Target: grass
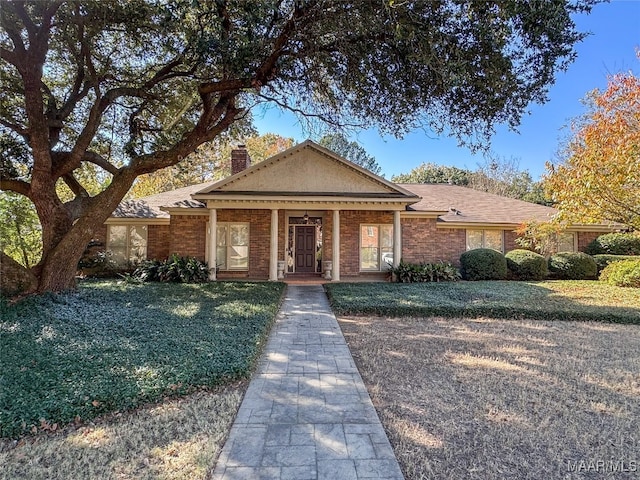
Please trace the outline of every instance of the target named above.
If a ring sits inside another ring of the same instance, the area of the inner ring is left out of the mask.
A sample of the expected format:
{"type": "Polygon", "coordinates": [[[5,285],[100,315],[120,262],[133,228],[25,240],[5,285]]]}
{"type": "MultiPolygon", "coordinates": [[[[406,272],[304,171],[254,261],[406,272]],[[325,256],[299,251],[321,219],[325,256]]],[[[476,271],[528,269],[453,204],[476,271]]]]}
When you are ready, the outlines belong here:
{"type": "MultiPolygon", "coordinates": [[[[640,330],[637,326],[591,322],[558,322],[531,320],[437,318],[388,318],[359,316],[339,318],[342,329],[407,480],[440,479],[492,480],[554,478],[606,478],[627,479],[636,478],[640,467],[640,440],[638,425],[640,414],[640,330]]],[[[477,293],[479,284],[460,284],[477,293]]]]}
{"type": "Polygon", "coordinates": [[[284,285],[273,283],[248,283],[236,282],[193,285],[177,284],[152,284],[136,285],[110,281],[82,283],[76,292],[29,298],[15,305],[0,304],[0,437],[14,438],[28,433],[51,432],[71,423],[82,423],[102,415],[130,410],[150,402],[224,385],[249,376],[278,308],[284,285]]]}
{"type": "Polygon", "coordinates": [[[485,316],[504,319],[521,318],[547,320],[590,320],[621,323],[640,324],[640,289],[616,287],[595,281],[552,281],[538,282],[481,281],[477,282],[452,282],[415,284],[377,283],[327,284],[326,288],[332,307],[338,315],[369,315],[422,317],[432,316],[476,318],[485,316]]]}
{"type": "Polygon", "coordinates": [[[157,405],[149,405],[129,412],[108,416],[78,428],[70,427],[54,433],[24,438],[18,441],[0,441],[0,480],[29,479],[86,480],[111,478],[124,479],[149,479],[196,480],[208,478],[233,422],[246,385],[241,383],[205,392],[198,392],[185,397],[167,400],[157,405]]]}

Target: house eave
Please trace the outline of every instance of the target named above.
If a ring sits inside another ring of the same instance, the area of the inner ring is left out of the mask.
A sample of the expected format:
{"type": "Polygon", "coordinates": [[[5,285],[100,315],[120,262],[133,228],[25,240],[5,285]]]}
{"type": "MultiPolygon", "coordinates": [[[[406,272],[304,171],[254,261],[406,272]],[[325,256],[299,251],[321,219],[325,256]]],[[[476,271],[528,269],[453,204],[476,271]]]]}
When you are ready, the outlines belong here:
{"type": "Polygon", "coordinates": [[[139,224],[150,225],[170,225],[170,218],[168,217],[155,218],[137,217],[109,217],[104,223],[107,225],[122,224],[141,225],[139,224]]]}

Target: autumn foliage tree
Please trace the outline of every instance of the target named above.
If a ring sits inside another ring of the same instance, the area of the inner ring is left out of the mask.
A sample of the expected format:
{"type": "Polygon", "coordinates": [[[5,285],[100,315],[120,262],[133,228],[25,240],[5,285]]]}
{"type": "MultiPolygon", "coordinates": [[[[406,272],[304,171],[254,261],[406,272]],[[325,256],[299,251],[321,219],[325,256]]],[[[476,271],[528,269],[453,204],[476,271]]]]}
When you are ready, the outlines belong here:
{"type": "Polygon", "coordinates": [[[378,126],[382,132],[400,135],[417,126],[451,135],[472,148],[484,144],[498,123],[516,127],[530,102],[543,102],[557,70],[566,68],[575,55],[573,46],[585,36],[575,29],[571,14],[590,10],[594,0],[571,0],[553,3],[516,0],[462,2],[451,0],[416,2],[390,2],[363,0],[302,0],[298,1],[192,0],[3,0],[0,9],[0,141],[3,146],[0,167],[0,188],[25,196],[33,203],[42,227],[42,258],[31,270],[38,291],[59,291],[75,286],[75,267],[88,241],[127,193],[138,176],[178,164],[201,145],[217,138],[261,103],[281,108],[336,126],[378,126]],[[105,181],[99,193],[90,192],[77,174],[88,163],[103,171],[105,181]],[[71,199],[60,198],[58,187],[63,182],[73,194],[71,199]]]}
{"type": "Polygon", "coordinates": [[[606,91],[594,90],[588,94],[586,100],[591,110],[574,124],[574,135],[567,145],[566,160],[558,165],[547,164],[548,173],[544,177],[545,188],[559,210],[558,220],[575,223],[590,223],[606,221],[617,222],[640,231],[640,79],[631,73],[610,76],[606,91]]]}

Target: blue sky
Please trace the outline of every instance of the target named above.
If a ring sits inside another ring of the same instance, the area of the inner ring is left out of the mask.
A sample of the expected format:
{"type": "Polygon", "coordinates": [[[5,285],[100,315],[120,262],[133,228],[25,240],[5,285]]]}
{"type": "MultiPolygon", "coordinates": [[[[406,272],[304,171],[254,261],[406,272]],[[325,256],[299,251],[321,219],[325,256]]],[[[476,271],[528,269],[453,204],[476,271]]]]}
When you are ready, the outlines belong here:
{"type": "MultiPolygon", "coordinates": [[[[578,58],[570,66],[567,72],[557,74],[556,83],[550,89],[548,102],[543,105],[533,104],[529,106],[530,114],[523,117],[518,133],[511,132],[505,127],[499,127],[491,142],[491,151],[500,158],[514,158],[518,160],[520,169],[529,171],[535,180],[545,172],[545,161],[554,159],[560,143],[569,133],[568,126],[571,119],[585,112],[581,100],[587,92],[595,88],[606,89],[607,75],[629,71],[640,72],[640,62],[636,57],[636,49],[640,47],[640,0],[615,0],[610,3],[596,5],[590,15],[576,15],[575,20],[579,30],[592,33],[577,46],[578,58]]],[[[484,160],[481,154],[472,155],[468,149],[458,146],[453,138],[440,137],[420,131],[411,132],[402,139],[397,139],[391,136],[381,137],[377,130],[365,130],[351,137],[376,158],[386,179],[398,173],[405,173],[424,162],[455,166],[473,170],[484,160]]],[[[300,141],[306,140],[307,134],[292,114],[272,109],[263,114],[254,111],[255,124],[261,134],[271,132],[300,141]]]]}

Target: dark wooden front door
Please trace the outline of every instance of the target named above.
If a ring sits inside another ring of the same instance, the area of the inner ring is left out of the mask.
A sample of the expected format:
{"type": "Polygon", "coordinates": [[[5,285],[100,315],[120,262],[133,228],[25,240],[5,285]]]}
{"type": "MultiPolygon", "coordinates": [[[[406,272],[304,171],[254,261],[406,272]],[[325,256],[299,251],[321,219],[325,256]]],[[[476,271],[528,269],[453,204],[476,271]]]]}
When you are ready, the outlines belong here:
{"type": "Polygon", "coordinates": [[[304,272],[315,272],[316,258],[316,251],[315,226],[296,226],[295,229],[296,238],[295,247],[295,271],[299,273],[304,272]]]}

